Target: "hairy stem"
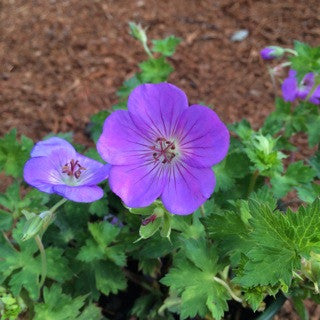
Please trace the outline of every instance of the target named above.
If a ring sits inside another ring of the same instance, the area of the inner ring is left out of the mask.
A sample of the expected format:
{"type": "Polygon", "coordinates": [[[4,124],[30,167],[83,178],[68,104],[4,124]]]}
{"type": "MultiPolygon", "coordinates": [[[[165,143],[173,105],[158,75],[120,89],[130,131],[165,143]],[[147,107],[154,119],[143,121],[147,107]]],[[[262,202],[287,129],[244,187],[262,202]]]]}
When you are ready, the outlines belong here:
{"type": "Polygon", "coordinates": [[[53,213],[63,204],[68,200],[64,198],[62,199],[53,206],[50,210],[51,213],[53,213]]]}
{"type": "Polygon", "coordinates": [[[205,212],[204,205],[201,205],[200,208],[200,212],[202,217],[204,218],[205,216],[205,212]]]}
{"type": "Polygon", "coordinates": [[[17,252],[19,251],[14,247],[14,246],[10,240],[5,232],[6,231],[2,231],[3,236],[6,241],[11,248],[17,252]]]}
{"type": "Polygon", "coordinates": [[[154,58],[153,55],[150,50],[146,42],[141,43],[143,44],[143,47],[145,51],[149,57],[150,58],[154,58]]]}
{"type": "Polygon", "coordinates": [[[39,235],[37,235],[36,237],[35,235],[35,240],[39,249],[41,257],[41,280],[39,284],[40,288],[43,286],[46,278],[47,272],[47,262],[45,250],[43,244],[39,235]]]}
{"type": "Polygon", "coordinates": [[[248,189],[247,196],[248,198],[250,194],[251,194],[254,189],[257,179],[259,175],[259,171],[257,169],[253,174],[250,180],[249,186],[248,189]]]}
{"type": "Polygon", "coordinates": [[[292,53],[290,54],[297,56],[298,54],[296,51],[290,48],[285,48],[284,51],[288,53],[292,53]]]}
{"type": "Polygon", "coordinates": [[[235,294],[226,282],[221,279],[217,277],[213,277],[213,279],[224,287],[228,292],[232,298],[236,301],[240,303],[242,303],[242,299],[235,295],[235,294]]]}
{"type": "Polygon", "coordinates": [[[53,220],[55,211],[68,200],[64,198],[63,198],[52,207],[50,208],[49,213],[50,211],[50,216],[48,220],[47,220],[43,226],[43,232],[45,231],[52,222],[53,220]]]}

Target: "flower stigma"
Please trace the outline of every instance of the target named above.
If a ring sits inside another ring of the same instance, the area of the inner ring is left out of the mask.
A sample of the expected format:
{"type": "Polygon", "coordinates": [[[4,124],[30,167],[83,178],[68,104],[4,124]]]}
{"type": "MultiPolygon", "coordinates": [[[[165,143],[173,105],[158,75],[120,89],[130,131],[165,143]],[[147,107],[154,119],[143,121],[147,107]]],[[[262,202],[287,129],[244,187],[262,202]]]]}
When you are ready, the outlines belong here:
{"type": "Polygon", "coordinates": [[[69,177],[74,176],[78,180],[83,170],[86,170],[86,168],[82,167],[77,159],[76,162],[73,158],[70,162],[65,164],[62,168],[62,173],[66,173],[69,177]]]}
{"type": "Polygon", "coordinates": [[[171,141],[164,138],[157,138],[154,146],[150,147],[150,149],[154,151],[153,154],[152,153],[155,163],[160,161],[160,162],[164,164],[169,163],[176,157],[178,153],[177,154],[175,143],[174,141],[171,141]]]}

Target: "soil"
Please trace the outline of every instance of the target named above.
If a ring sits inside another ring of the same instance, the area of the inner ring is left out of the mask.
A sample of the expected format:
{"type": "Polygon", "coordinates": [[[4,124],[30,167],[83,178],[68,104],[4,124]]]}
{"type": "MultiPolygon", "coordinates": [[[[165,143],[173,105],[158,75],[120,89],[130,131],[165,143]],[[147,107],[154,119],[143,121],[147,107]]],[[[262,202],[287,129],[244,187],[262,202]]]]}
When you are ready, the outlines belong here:
{"type": "MultiPolygon", "coordinates": [[[[320,6],[317,0],[156,0],[1,0],[0,5],[0,109],[1,118],[0,137],[15,126],[19,133],[38,140],[50,132],[74,132],[76,143],[91,144],[84,130],[92,114],[112,106],[117,102],[116,91],[124,80],[137,71],[137,63],[146,58],[142,48],[128,33],[128,21],[136,21],[148,28],[149,38],[157,39],[173,34],[184,39],[171,61],[175,69],[169,81],[185,90],[191,103],[201,102],[214,107],[225,122],[233,122],[247,117],[255,128],[259,127],[267,114],[273,109],[275,92],[266,67],[275,63],[265,63],[259,56],[259,50],[266,45],[292,46],[293,39],[315,45],[319,44],[320,28],[320,6]],[[241,42],[231,42],[230,37],[239,29],[249,30],[249,36],[241,42]]],[[[288,302],[277,319],[296,319],[288,302]]],[[[319,307],[312,305],[309,309],[314,319],[320,319],[319,307]]]]}

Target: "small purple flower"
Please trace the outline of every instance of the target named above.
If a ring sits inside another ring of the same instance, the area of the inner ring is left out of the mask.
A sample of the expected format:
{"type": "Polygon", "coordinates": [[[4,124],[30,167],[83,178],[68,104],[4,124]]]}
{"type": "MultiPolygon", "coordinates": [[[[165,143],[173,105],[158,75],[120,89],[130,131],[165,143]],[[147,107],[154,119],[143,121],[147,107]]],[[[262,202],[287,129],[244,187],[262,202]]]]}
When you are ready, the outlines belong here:
{"type": "Polygon", "coordinates": [[[178,88],[167,83],[139,85],[130,95],[128,102],[128,111],[120,110],[113,112],[105,121],[103,131],[97,143],[97,149],[104,160],[111,164],[109,183],[113,192],[120,196],[126,205],[130,207],[146,207],[160,197],[164,205],[169,212],[176,214],[189,214],[193,212],[211,196],[215,186],[215,177],[211,167],[221,161],[226,156],[229,145],[229,132],[214,111],[205,106],[197,105],[188,106],[188,101],[184,92],[178,88]]]}
{"type": "Polygon", "coordinates": [[[282,57],[282,56],[284,53],[284,49],[280,47],[276,46],[268,46],[261,50],[260,53],[261,57],[265,60],[273,60],[271,59],[282,57]]]}
{"type": "MultiPolygon", "coordinates": [[[[313,87],[315,82],[315,75],[311,72],[306,74],[299,85],[298,83],[297,76],[297,72],[291,69],[289,72],[289,76],[285,79],[282,85],[282,91],[283,97],[285,101],[289,101],[291,102],[297,99],[305,100],[309,94],[313,87]]],[[[311,96],[309,100],[310,102],[315,104],[319,104],[320,92],[320,85],[315,90],[311,96]]]]}
{"type": "Polygon", "coordinates": [[[108,177],[110,166],[109,164],[104,165],[94,160],[77,153],[71,144],[61,138],[53,137],[47,140],[41,141],[36,144],[31,152],[31,158],[26,163],[24,169],[24,178],[27,183],[44,192],[49,193],[55,193],[75,202],[92,202],[100,199],[103,195],[103,190],[96,185],[104,180],[108,177]]]}

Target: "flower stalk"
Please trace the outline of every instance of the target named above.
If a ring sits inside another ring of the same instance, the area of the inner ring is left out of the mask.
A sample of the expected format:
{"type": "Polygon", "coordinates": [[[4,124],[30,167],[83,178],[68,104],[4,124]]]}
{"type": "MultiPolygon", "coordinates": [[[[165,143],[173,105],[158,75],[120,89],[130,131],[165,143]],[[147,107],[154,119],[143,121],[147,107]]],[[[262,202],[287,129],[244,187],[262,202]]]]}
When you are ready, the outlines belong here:
{"type": "Polygon", "coordinates": [[[259,175],[259,171],[257,170],[256,170],[251,177],[249,184],[247,195],[248,198],[250,194],[251,194],[254,189],[257,179],[259,175]]]}
{"type": "Polygon", "coordinates": [[[240,298],[235,294],[227,283],[221,279],[217,277],[213,277],[214,281],[215,281],[222,285],[228,292],[232,298],[236,301],[240,303],[242,303],[242,299],[240,298]]]}
{"type": "Polygon", "coordinates": [[[41,257],[41,279],[39,284],[40,288],[41,289],[44,284],[46,278],[47,272],[47,262],[45,249],[43,245],[42,241],[39,235],[36,235],[35,238],[34,238],[39,249],[41,257]]]}

